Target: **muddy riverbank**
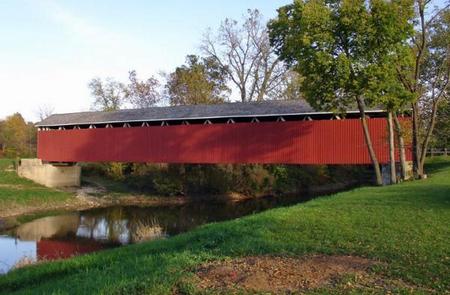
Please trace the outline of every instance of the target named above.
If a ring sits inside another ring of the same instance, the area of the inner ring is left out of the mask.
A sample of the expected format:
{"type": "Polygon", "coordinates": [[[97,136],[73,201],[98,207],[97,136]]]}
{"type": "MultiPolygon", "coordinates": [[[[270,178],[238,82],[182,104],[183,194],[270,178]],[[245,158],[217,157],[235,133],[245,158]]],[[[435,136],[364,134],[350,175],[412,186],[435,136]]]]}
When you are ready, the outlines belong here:
{"type": "MultiPolygon", "coordinates": [[[[83,188],[66,190],[66,192],[70,192],[73,196],[63,202],[47,204],[47,203],[28,205],[16,205],[6,209],[0,209],[0,219],[15,217],[22,215],[33,214],[50,211],[78,211],[97,208],[104,208],[116,206],[158,207],[183,205],[194,202],[238,202],[253,199],[257,199],[272,196],[267,194],[250,196],[237,193],[231,193],[223,195],[193,196],[195,197],[183,196],[170,197],[160,196],[136,195],[124,195],[116,196],[106,191],[102,188],[94,187],[81,187],[83,188]]],[[[294,194],[288,194],[279,197],[291,197],[296,194],[301,195],[307,195],[312,197],[334,193],[352,188],[357,186],[357,182],[348,182],[346,183],[333,183],[309,188],[294,194]]]]}

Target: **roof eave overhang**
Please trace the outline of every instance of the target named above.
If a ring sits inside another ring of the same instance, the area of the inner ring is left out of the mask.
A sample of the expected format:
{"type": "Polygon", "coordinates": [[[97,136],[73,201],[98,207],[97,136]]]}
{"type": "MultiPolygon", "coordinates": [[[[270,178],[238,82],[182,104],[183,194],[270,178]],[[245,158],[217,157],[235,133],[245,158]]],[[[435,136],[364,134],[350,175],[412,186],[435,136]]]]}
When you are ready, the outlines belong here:
{"type": "MultiPolygon", "coordinates": [[[[332,115],[336,113],[330,112],[302,112],[300,113],[294,113],[272,114],[268,114],[240,115],[232,115],[200,117],[191,117],[169,118],[144,119],[107,121],[89,122],[73,122],[57,124],[43,124],[37,123],[35,127],[46,127],[69,126],[78,125],[101,124],[131,123],[136,122],[152,122],[173,121],[196,120],[220,119],[233,118],[251,118],[255,117],[259,118],[266,117],[294,116],[302,116],[325,115],[332,115]]],[[[380,110],[367,110],[366,112],[367,114],[380,113],[384,113],[387,111],[379,109],[380,110]]],[[[352,114],[359,113],[359,111],[347,111],[346,114],[352,114]]]]}

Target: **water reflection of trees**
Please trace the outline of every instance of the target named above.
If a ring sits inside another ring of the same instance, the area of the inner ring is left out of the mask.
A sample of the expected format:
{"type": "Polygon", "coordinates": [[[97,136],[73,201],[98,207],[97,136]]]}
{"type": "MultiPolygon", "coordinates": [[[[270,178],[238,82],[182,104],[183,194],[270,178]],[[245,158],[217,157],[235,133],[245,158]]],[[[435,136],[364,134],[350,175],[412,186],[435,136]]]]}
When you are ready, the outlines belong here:
{"type": "Polygon", "coordinates": [[[107,241],[124,244],[128,243],[129,239],[128,220],[129,219],[124,216],[122,208],[116,208],[109,210],[105,210],[101,212],[89,212],[81,214],[80,219],[80,224],[77,231],[77,236],[80,237],[98,240],[102,240],[107,241]]]}
{"type": "Polygon", "coordinates": [[[96,210],[83,213],[80,217],[80,225],[77,232],[77,236],[87,238],[98,240],[103,240],[115,243],[126,244],[161,238],[165,236],[164,228],[159,223],[157,219],[150,216],[143,218],[140,216],[135,214],[127,208],[121,207],[115,207],[101,210],[96,210]]]}
{"type": "Polygon", "coordinates": [[[41,218],[19,226],[16,231],[16,237],[25,240],[58,239],[60,240],[87,239],[117,244],[127,244],[156,239],[188,231],[199,225],[211,222],[231,219],[258,212],[284,204],[298,202],[298,197],[291,200],[285,198],[268,198],[254,199],[237,203],[229,202],[220,203],[198,202],[182,206],[152,207],[148,208],[134,207],[118,207],[90,210],[78,213],[41,218]]]}
{"type": "Polygon", "coordinates": [[[137,222],[131,224],[130,237],[131,238],[130,243],[136,243],[158,239],[165,237],[166,235],[163,228],[156,219],[151,219],[153,220],[147,221],[137,220],[137,222]]]}
{"type": "Polygon", "coordinates": [[[236,203],[231,202],[217,203],[205,203],[199,202],[183,206],[153,207],[149,208],[133,207],[117,207],[102,209],[96,209],[80,213],[80,224],[77,232],[77,236],[91,239],[109,241],[115,243],[126,244],[162,238],[168,235],[173,235],[190,230],[196,226],[210,222],[226,220],[262,211],[266,209],[281,205],[280,200],[276,198],[263,198],[256,200],[252,200],[236,203]]]}

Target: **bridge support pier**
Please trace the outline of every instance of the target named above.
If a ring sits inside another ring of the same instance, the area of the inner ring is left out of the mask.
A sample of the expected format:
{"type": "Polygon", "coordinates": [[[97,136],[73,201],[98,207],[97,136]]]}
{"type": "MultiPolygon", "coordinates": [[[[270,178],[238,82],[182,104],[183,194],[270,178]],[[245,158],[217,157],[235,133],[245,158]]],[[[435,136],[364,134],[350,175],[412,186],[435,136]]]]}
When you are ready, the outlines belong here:
{"type": "Polygon", "coordinates": [[[58,163],[56,164],[44,163],[39,159],[21,159],[18,168],[18,175],[31,180],[42,185],[53,188],[62,187],[76,187],[80,186],[81,167],[73,163],[58,163]]]}

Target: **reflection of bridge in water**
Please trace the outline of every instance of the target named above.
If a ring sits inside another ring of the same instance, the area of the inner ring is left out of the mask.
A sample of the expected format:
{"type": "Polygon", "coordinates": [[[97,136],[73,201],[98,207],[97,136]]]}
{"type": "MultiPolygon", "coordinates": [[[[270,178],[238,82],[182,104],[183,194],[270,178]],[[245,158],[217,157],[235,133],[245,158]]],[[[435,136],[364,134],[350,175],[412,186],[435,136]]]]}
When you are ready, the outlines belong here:
{"type": "Polygon", "coordinates": [[[98,210],[93,212],[89,211],[56,216],[51,216],[37,219],[19,226],[14,231],[10,236],[0,236],[0,273],[7,271],[17,265],[27,264],[35,261],[60,259],[93,252],[125,244],[136,243],[165,237],[163,229],[158,223],[156,219],[151,217],[144,219],[140,216],[134,219],[129,211],[125,211],[121,208],[111,208],[98,210]]]}
{"type": "MultiPolygon", "coordinates": [[[[15,237],[20,240],[25,241],[38,241],[38,247],[40,242],[45,241],[47,246],[53,241],[72,243],[76,240],[84,242],[88,241],[95,241],[101,243],[114,245],[121,244],[127,244],[164,237],[163,227],[158,223],[158,219],[152,215],[148,215],[148,209],[143,216],[137,216],[128,210],[121,207],[113,207],[113,208],[93,210],[65,215],[44,217],[19,226],[15,231],[15,237]]],[[[37,255],[44,258],[46,256],[45,255],[37,255]]]]}
{"type": "Polygon", "coordinates": [[[267,209],[294,204],[310,199],[309,195],[296,195],[281,198],[273,197],[260,198],[237,202],[220,202],[216,203],[204,202],[196,202],[180,206],[156,207],[116,207],[83,211],[64,215],[43,217],[24,224],[0,237],[0,261],[7,264],[0,265],[0,272],[7,270],[25,257],[33,261],[65,258],[121,245],[162,238],[186,232],[200,225],[212,222],[227,220],[263,211],[267,209]]]}
{"type": "MultiPolygon", "coordinates": [[[[104,161],[127,162],[180,163],[269,163],[302,164],[369,164],[370,160],[364,139],[358,111],[349,111],[344,117],[328,112],[317,112],[303,101],[268,101],[253,103],[232,103],[217,105],[209,105],[162,107],[134,110],[124,110],[113,112],[91,112],[54,115],[39,123],[38,144],[38,158],[48,162],[99,162],[104,161]]],[[[381,163],[387,163],[389,159],[385,112],[381,110],[368,110],[368,122],[376,152],[381,163]]]]}

